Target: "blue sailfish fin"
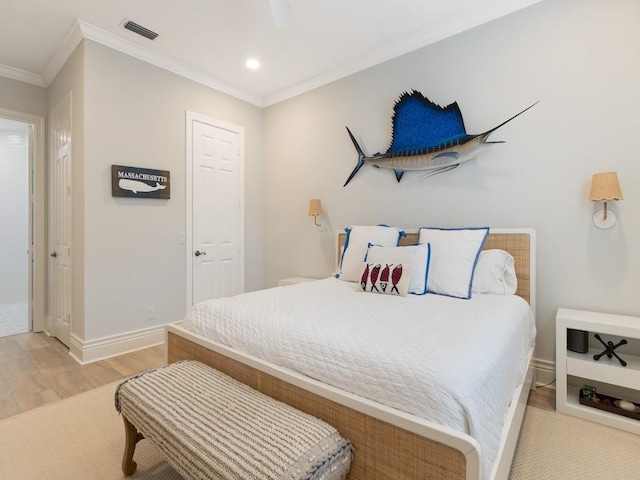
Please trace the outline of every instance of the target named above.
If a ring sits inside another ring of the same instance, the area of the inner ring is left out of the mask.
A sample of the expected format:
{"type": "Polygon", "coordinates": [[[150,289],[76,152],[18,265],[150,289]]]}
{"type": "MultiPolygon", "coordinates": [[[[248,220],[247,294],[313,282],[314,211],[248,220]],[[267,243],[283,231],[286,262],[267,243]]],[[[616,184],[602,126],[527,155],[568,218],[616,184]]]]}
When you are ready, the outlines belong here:
{"type": "Polygon", "coordinates": [[[444,107],[438,106],[420,93],[414,90],[410,93],[404,92],[394,106],[392,142],[386,154],[390,154],[426,149],[449,142],[453,142],[466,136],[466,132],[461,112],[456,102],[444,107]]]}

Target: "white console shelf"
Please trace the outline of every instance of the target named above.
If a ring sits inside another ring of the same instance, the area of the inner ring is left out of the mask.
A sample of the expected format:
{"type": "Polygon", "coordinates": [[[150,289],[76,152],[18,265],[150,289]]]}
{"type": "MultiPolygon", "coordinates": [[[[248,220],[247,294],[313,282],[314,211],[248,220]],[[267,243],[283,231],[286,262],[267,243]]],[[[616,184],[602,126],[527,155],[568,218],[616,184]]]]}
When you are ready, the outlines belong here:
{"type": "Polygon", "coordinates": [[[640,338],[640,318],[627,316],[559,308],[556,317],[556,367],[557,371],[556,402],[557,411],[577,416],[634,433],[640,434],[640,420],[635,419],[580,404],[578,395],[581,384],[606,384],[606,387],[598,388],[598,393],[614,396],[637,402],[640,394],[640,358],[615,350],[628,364],[624,368],[616,358],[609,359],[606,355],[596,361],[593,357],[604,349],[589,349],[588,353],[582,354],[567,350],[567,329],[573,329],[587,331],[592,335],[596,333],[634,339],[640,338]]]}

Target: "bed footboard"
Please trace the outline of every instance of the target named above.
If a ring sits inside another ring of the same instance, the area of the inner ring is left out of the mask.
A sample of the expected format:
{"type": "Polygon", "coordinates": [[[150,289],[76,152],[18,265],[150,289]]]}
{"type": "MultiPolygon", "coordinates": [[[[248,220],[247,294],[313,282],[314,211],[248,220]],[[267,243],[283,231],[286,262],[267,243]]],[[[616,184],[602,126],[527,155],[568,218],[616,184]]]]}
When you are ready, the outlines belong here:
{"type": "MultiPolygon", "coordinates": [[[[351,471],[347,478],[351,480],[402,480],[431,479],[468,480],[479,477],[478,473],[468,472],[468,458],[460,450],[409,431],[314,393],[215,351],[175,332],[170,326],[167,332],[167,355],[169,363],[184,359],[194,359],[206,364],[269,396],[325,421],[336,428],[344,438],[351,440],[355,450],[351,471]]],[[[479,464],[474,468],[479,471],[479,464]]],[[[474,452],[470,456],[475,459],[474,452]]]]}

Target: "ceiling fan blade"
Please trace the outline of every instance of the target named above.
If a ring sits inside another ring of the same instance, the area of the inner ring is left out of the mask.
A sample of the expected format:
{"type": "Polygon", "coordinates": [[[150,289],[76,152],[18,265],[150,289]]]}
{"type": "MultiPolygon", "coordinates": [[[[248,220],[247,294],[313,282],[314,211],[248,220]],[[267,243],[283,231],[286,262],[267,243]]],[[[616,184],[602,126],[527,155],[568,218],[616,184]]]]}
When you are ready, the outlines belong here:
{"type": "Polygon", "coordinates": [[[277,28],[281,28],[291,20],[292,16],[292,12],[290,0],[270,0],[270,5],[271,11],[274,22],[277,28]]]}

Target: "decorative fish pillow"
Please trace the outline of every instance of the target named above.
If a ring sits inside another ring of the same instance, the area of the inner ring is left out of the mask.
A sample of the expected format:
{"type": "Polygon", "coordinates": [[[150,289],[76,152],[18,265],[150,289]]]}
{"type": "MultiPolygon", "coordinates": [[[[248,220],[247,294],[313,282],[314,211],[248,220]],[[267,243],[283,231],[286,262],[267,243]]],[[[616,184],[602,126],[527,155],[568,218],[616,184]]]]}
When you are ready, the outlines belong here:
{"type": "Polygon", "coordinates": [[[369,246],[366,259],[367,263],[381,264],[383,268],[387,267],[391,268],[395,265],[401,264],[407,266],[411,266],[411,274],[408,289],[408,293],[421,295],[427,293],[427,282],[430,253],[430,244],[418,244],[417,245],[390,247],[385,247],[374,245],[369,246]]]}
{"type": "Polygon", "coordinates": [[[403,296],[407,296],[411,275],[411,265],[402,263],[394,264],[364,263],[364,270],[361,277],[361,285],[364,292],[403,296]]]}

